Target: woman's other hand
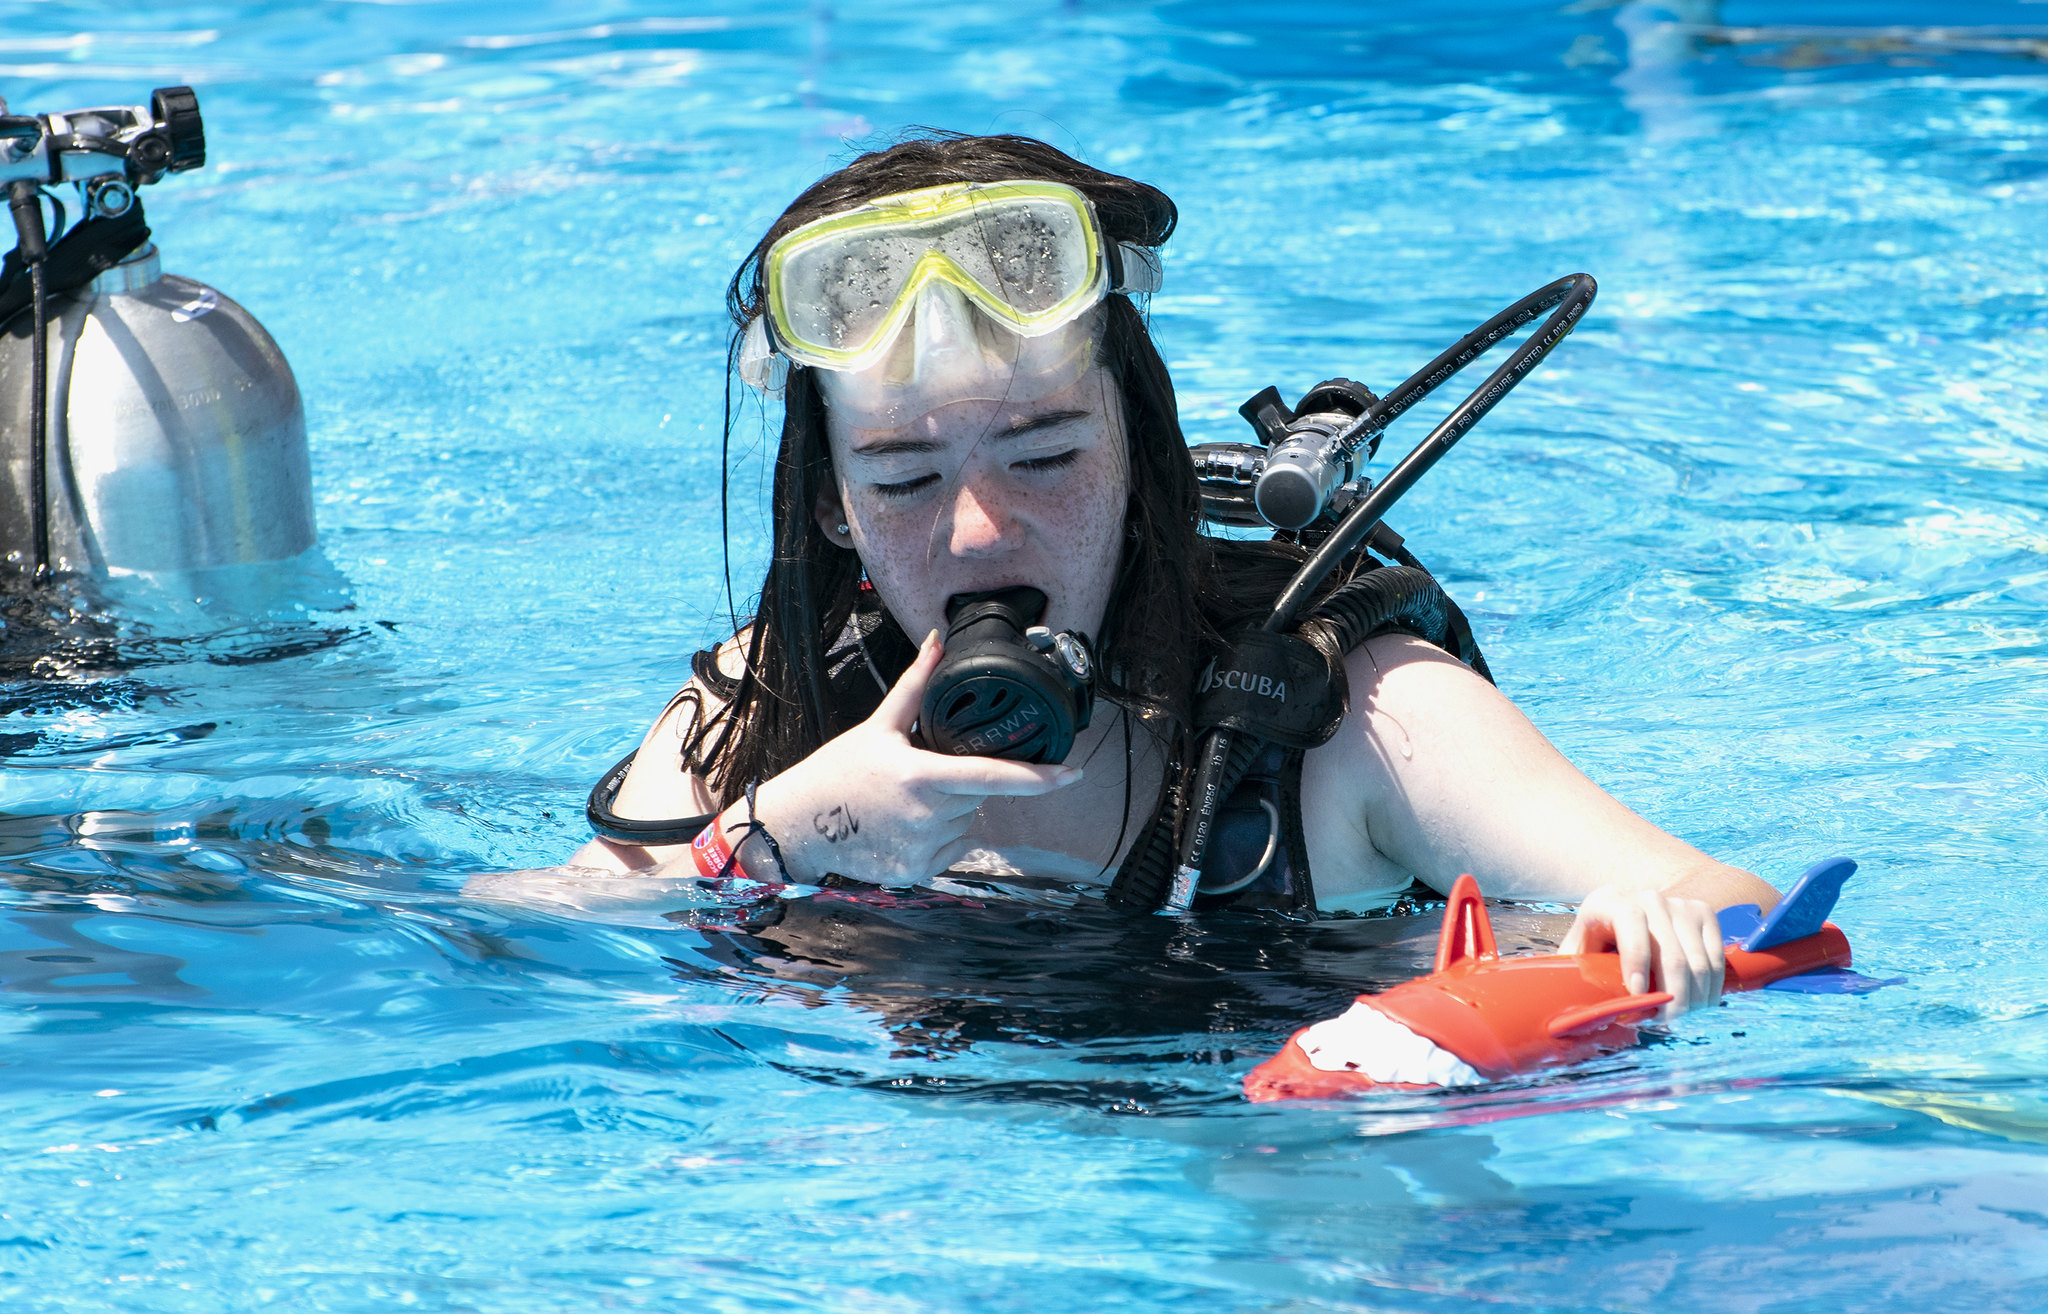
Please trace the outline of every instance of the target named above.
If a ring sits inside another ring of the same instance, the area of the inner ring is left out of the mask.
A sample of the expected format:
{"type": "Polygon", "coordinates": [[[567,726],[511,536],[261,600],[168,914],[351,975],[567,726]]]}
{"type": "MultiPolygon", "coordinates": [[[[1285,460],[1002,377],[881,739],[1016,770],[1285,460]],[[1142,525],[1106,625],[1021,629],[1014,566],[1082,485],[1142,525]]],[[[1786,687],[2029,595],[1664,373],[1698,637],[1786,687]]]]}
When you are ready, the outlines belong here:
{"type": "Polygon", "coordinates": [[[1706,901],[1605,884],[1591,891],[1581,903],[1577,918],[1559,949],[1566,954],[1613,951],[1619,955],[1624,984],[1633,993],[1666,990],[1674,997],[1660,1015],[1666,1021],[1693,1008],[1711,1006],[1719,999],[1724,979],[1725,956],[1721,930],[1715,913],[1706,901]]]}
{"type": "MultiPolygon", "coordinates": [[[[756,816],[778,843],[789,877],[808,883],[834,872],[876,883],[913,883],[944,871],[973,848],[966,836],[983,801],[991,796],[1045,795],[1081,779],[1079,767],[1031,764],[989,757],[943,755],[925,750],[910,738],[925,691],[944,651],[936,630],[872,716],[756,790],[756,816]]],[[[745,843],[747,806],[741,801],[720,817],[750,877],[776,879],[774,860],[759,838],[745,843]]]]}

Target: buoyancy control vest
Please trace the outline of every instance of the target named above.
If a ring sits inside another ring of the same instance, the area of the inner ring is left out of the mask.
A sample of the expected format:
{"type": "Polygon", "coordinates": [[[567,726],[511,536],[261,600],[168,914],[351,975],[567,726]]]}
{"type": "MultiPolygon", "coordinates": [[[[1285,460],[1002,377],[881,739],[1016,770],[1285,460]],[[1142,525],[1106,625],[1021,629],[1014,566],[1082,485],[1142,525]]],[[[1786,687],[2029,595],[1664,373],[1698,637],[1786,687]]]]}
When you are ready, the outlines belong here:
{"type": "MultiPolygon", "coordinates": [[[[1442,648],[1490,681],[1491,673],[1462,612],[1422,564],[1395,544],[1388,545],[1405,561],[1399,566],[1365,568],[1314,606],[1307,621],[1290,634],[1248,629],[1230,635],[1197,677],[1193,721],[1196,734],[1219,727],[1233,732],[1231,754],[1193,907],[1200,912],[1221,907],[1266,908],[1292,914],[1312,914],[1317,905],[1301,813],[1301,771],[1306,752],[1330,740],[1348,713],[1349,695],[1343,660],[1355,647],[1383,633],[1408,633],[1442,648]]],[[[1119,905],[1153,908],[1171,880],[1183,829],[1189,823],[1192,783],[1183,769],[1170,769],[1166,797],[1120,868],[1107,897],[1119,905]]]]}

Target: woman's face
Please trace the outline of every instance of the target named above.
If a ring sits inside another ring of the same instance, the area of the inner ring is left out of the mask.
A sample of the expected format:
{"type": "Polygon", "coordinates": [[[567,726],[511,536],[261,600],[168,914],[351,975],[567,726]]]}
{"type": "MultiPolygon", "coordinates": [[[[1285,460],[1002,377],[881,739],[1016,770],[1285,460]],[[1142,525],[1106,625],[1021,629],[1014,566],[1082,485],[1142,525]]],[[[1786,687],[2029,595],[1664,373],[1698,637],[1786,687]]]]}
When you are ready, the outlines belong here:
{"type": "Polygon", "coordinates": [[[1120,391],[1098,365],[1063,392],[1028,402],[960,401],[893,430],[860,428],[826,412],[835,486],[821,496],[815,514],[829,541],[857,551],[880,598],[913,641],[945,625],[946,602],[955,595],[1017,585],[1037,587],[1049,597],[1045,625],[1099,637],[1122,550],[1129,478],[1120,391]]]}

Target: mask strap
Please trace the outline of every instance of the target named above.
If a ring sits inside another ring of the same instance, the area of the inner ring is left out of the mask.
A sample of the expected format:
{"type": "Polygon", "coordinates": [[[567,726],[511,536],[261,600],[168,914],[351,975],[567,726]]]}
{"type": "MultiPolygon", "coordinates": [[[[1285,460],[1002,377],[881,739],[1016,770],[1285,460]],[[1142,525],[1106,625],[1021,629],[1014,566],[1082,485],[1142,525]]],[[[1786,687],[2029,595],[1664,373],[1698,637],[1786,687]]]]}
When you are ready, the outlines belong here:
{"type": "Polygon", "coordinates": [[[1131,242],[1119,242],[1110,247],[1113,291],[1125,293],[1152,293],[1158,291],[1163,281],[1163,271],[1160,257],[1156,249],[1131,242]]]}

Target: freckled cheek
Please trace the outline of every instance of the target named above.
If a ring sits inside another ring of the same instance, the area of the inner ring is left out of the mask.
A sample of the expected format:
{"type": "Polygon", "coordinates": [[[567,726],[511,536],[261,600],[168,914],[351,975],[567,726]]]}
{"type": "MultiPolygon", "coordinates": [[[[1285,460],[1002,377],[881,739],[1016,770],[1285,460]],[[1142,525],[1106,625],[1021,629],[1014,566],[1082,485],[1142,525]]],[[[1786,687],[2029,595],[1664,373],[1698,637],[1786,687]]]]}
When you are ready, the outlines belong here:
{"type": "Polygon", "coordinates": [[[1076,626],[1099,637],[1123,545],[1123,529],[1127,508],[1127,485],[1123,466],[1113,458],[1083,463],[1063,485],[1042,495],[1048,513],[1040,522],[1042,540],[1056,554],[1062,568],[1058,572],[1065,597],[1058,616],[1047,623],[1076,626]]]}
{"type": "Polygon", "coordinates": [[[926,628],[943,624],[943,603],[933,576],[938,563],[933,559],[933,510],[922,503],[907,507],[864,491],[842,489],[843,502],[858,528],[856,542],[866,574],[882,601],[913,636],[920,638],[926,628]]]}
{"type": "Polygon", "coordinates": [[[1029,502],[1036,518],[1054,545],[1080,562],[1099,563],[1111,546],[1119,542],[1126,501],[1121,480],[1113,469],[1081,472],[1067,486],[1037,494],[1029,502]]]}

